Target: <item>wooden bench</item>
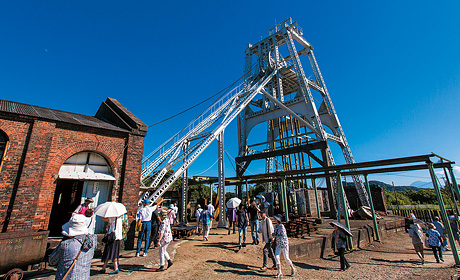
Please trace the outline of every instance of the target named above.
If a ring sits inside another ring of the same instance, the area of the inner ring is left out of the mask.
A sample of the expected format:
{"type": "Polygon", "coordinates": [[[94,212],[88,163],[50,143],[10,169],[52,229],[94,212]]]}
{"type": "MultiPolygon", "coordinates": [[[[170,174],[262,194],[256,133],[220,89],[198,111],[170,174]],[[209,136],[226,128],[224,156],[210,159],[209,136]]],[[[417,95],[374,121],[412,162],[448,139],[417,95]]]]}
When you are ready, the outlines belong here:
{"type": "Polygon", "coordinates": [[[173,235],[174,239],[181,239],[185,237],[188,237],[194,234],[195,234],[196,228],[197,227],[191,226],[184,226],[186,227],[181,227],[174,229],[173,230],[173,235]]]}

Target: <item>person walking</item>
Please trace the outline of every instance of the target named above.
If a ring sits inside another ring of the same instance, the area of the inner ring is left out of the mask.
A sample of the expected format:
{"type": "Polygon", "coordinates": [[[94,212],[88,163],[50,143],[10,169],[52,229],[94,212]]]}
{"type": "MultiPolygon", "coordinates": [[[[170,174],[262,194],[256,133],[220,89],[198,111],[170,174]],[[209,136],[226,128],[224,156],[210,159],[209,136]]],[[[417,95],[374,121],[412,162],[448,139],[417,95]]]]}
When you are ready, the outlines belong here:
{"type": "Polygon", "coordinates": [[[274,255],[274,246],[276,250],[276,243],[274,242],[273,233],[274,231],[272,222],[269,218],[265,209],[261,213],[261,221],[259,229],[261,233],[263,242],[265,243],[263,250],[263,265],[261,268],[262,271],[266,271],[268,268],[268,263],[269,257],[273,262],[272,269],[277,269],[276,262],[274,255]]]}
{"type": "Polygon", "coordinates": [[[239,237],[239,241],[238,246],[239,244],[239,249],[246,246],[245,241],[246,243],[247,228],[249,224],[249,222],[248,215],[244,206],[245,205],[239,205],[239,209],[236,213],[236,222],[238,227],[239,237]]]}
{"type": "Polygon", "coordinates": [[[208,208],[209,206],[210,205],[206,206],[205,206],[200,217],[200,221],[202,222],[203,230],[203,239],[206,241],[210,240],[208,238],[208,237],[212,223],[212,220],[213,216],[209,210],[208,208]]]}
{"type": "Polygon", "coordinates": [[[170,204],[168,211],[167,209],[168,217],[168,218],[170,221],[171,232],[172,232],[172,228],[176,218],[176,212],[174,208],[174,204],[170,204]]]}
{"type": "Polygon", "coordinates": [[[157,208],[156,204],[149,206],[151,202],[149,198],[144,199],[142,208],[138,210],[137,217],[138,224],[142,223],[142,227],[139,233],[138,232],[138,237],[136,257],[139,257],[144,236],[145,236],[145,240],[144,257],[148,255],[149,246],[150,244],[151,228],[151,224],[152,212],[157,208]]]}
{"type": "Polygon", "coordinates": [[[118,263],[119,259],[119,255],[121,247],[121,241],[123,238],[123,231],[122,216],[119,217],[103,218],[103,221],[108,222],[109,226],[110,224],[107,234],[114,232],[115,236],[115,240],[106,244],[105,245],[102,257],[102,261],[104,262],[101,272],[104,273],[106,272],[106,268],[108,264],[109,260],[112,260],[113,266],[114,266],[113,271],[108,274],[117,274],[119,271],[119,267],[118,263]]]}
{"type": "Polygon", "coordinates": [[[446,249],[446,250],[448,249],[448,245],[447,241],[445,228],[442,222],[440,222],[440,218],[437,216],[436,215],[433,222],[432,222],[435,227],[435,229],[440,235],[442,239],[442,244],[440,245],[446,249]]]}
{"type": "Polygon", "coordinates": [[[171,204],[172,206],[173,211],[174,209],[174,223],[177,224],[178,224],[178,212],[179,208],[177,207],[177,203],[173,203],[175,204],[171,204]]]}
{"type": "Polygon", "coordinates": [[[79,205],[74,211],[72,214],[72,216],[76,214],[78,214],[85,215],[86,210],[90,208],[89,205],[94,202],[92,198],[91,197],[87,197],[84,202],[84,203],[79,205]]]}
{"type": "Polygon", "coordinates": [[[432,250],[437,263],[441,262],[440,261],[444,262],[444,259],[443,259],[441,247],[442,243],[442,239],[434,224],[432,223],[428,223],[426,233],[427,238],[428,236],[428,245],[430,246],[432,250]],[[438,258],[438,254],[439,252],[439,256],[438,258]]]}
{"type": "Polygon", "coordinates": [[[197,221],[196,227],[196,231],[198,235],[201,235],[202,228],[202,224],[200,218],[203,211],[200,204],[197,204],[197,210],[195,211],[196,223],[197,221]]]}
{"type": "Polygon", "coordinates": [[[280,278],[283,276],[281,268],[280,257],[281,253],[283,253],[286,262],[291,268],[291,276],[294,277],[296,273],[296,269],[293,264],[289,257],[289,243],[286,230],[284,226],[281,222],[282,222],[282,217],[278,215],[274,216],[276,222],[276,226],[275,226],[273,235],[276,239],[276,245],[275,256],[276,264],[278,269],[278,273],[275,278],[280,278]]]}
{"type": "Polygon", "coordinates": [[[164,271],[166,262],[166,260],[168,264],[167,269],[173,265],[173,263],[170,258],[169,254],[167,250],[168,245],[172,242],[173,239],[170,224],[170,220],[168,216],[168,212],[166,210],[162,210],[160,215],[161,219],[161,223],[159,231],[159,239],[157,242],[157,246],[159,246],[160,267],[156,271],[164,271]]]}
{"type": "Polygon", "coordinates": [[[335,249],[337,249],[339,257],[340,257],[340,271],[344,271],[350,267],[350,266],[344,254],[347,246],[347,241],[346,234],[338,226],[334,225],[334,230],[332,233],[332,242],[331,247],[334,251],[335,253],[335,249]]]}
{"type": "Polygon", "coordinates": [[[57,269],[55,279],[58,280],[64,279],[71,280],[85,280],[90,279],[90,273],[91,263],[94,255],[94,251],[97,245],[97,236],[93,234],[89,234],[86,224],[86,216],[79,214],[75,214],[70,220],[68,228],[62,228],[66,231],[68,238],[60,243],[51,254],[49,257],[49,264],[53,266],[57,265],[57,269]]]}
{"type": "Polygon", "coordinates": [[[209,229],[213,228],[212,227],[213,219],[215,211],[215,208],[211,202],[211,200],[208,205],[207,211],[208,210],[212,217],[209,222],[209,229]]]}
{"type": "Polygon", "coordinates": [[[235,234],[236,220],[237,216],[237,212],[235,208],[227,208],[226,214],[228,222],[228,235],[230,235],[231,228],[233,227],[233,234],[235,234]]]}
{"type": "Polygon", "coordinates": [[[188,224],[191,220],[191,203],[190,200],[187,204],[186,209],[187,222],[188,224]]]}
{"type": "MultiPolygon", "coordinates": [[[[154,245],[154,248],[157,247],[157,243],[159,234],[159,228],[161,224],[160,214],[157,207],[152,213],[151,220],[151,239],[154,245]]],[[[156,204],[157,203],[152,204],[155,206],[156,204]]]]}
{"type": "Polygon", "coordinates": [[[458,242],[459,242],[459,231],[456,220],[456,216],[454,215],[452,215],[448,217],[454,239],[455,240],[458,242]]]}
{"type": "Polygon", "coordinates": [[[258,236],[259,228],[259,219],[258,214],[261,210],[258,208],[254,199],[250,199],[250,206],[249,204],[248,210],[250,221],[251,229],[251,233],[253,241],[252,244],[254,245],[258,245],[259,243],[259,234],[258,236]]]}
{"type": "Polygon", "coordinates": [[[423,234],[420,229],[418,225],[414,224],[413,223],[408,231],[409,236],[412,238],[412,243],[416,253],[419,257],[421,259],[421,263],[424,264],[424,255],[423,234]]]}

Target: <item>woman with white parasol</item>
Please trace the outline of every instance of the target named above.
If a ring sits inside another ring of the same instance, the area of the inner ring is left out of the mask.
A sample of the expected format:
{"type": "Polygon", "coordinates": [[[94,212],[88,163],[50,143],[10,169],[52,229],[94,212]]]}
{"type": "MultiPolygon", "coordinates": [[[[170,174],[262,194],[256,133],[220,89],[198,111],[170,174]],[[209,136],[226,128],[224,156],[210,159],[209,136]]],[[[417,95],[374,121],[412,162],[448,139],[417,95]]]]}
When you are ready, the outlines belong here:
{"type": "Polygon", "coordinates": [[[233,233],[235,233],[236,220],[237,210],[236,210],[239,205],[240,205],[241,201],[241,200],[235,197],[228,200],[226,204],[227,208],[226,215],[228,222],[228,236],[230,233],[232,225],[233,227],[233,233]]]}
{"type": "Polygon", "coordinates": [[[122,226],[122,221],[121,216],[127,212],[126,207],[122,204],[117,202],[111,201],[113,202],[107,202],[100,205],[95,209],[95,215],[102,217],[104,221],[109,223],[109,229],[104,238],[106,243],[104,249],[102,259],[104,263],[101,272],[104,273],[106,272],[106,268],[109,260],[112,260],[114,268],[109,274],[117,274],[119,271],[118,262],[120,249],[121,245],[121,241],[123,237],[122,226]]]}

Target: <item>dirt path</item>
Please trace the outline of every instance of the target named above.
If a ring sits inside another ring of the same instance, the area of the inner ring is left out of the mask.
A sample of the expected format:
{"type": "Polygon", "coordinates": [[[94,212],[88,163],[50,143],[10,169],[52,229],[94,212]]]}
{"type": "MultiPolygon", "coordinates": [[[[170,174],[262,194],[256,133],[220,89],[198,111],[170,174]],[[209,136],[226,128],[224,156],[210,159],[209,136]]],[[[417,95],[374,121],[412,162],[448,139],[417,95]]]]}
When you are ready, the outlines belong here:
{"type": "MultiPolygon", "coordinates": [[[[150,279],[155,276],[161,279],[246,279],[250,277],[254,279],[272,278],[276,275],[276,271],[271,270],[263,272],[259,269],[262,264],[262,245],[248,245],[240,250],[236,244],[238,236],[234,234],[228,235],[226,230],[213,228],[208,241],[203,241],[199,235],[187,241],[182,240],[173,242],[169,247],[170,254],[174,254],[174,265],[165,272],[154,272],[158,265],[158,249],[151,249],[148,257],[134,258],[135,251],[125,252],[120,260],[121,271],[118,275],[98,274],[101,264],[100,260],[93,260],[91,279],[150,279]]],[[[351,265],[351,269],[340,273],[338,257],[330,256],[325,259],[315,259],[307,260],[300,258],[292,259],[299,272],[295,277],[283,277],[294,279],[438,279],[450,279],[453,274],[460,273],[458,269],[453,268],[454,261],[450,250],[444,255],[445,263],[436,263],[431,250],[425,250],[426,260],[425,266],[420,264],[411,244],[409,236],[404,231],[388,236],[382,243],[375,243],[362,249],[347,254],[346,256],[351,265]]],[[[47,275],[42,274],[26,279],[54,279],[54,271],[49,271],[47,275]]],[[[291,274],[282,257],[282,268],[285,275],[291,274]]],[[[247,236],[248,243],[252,242],[250,232],[247,236]]]]}
{"type": "MultiPolygon", "coordinates": [[[[351,268],[344,272],[340,272],[338,258],[332,255],[329,259],[313,260],[293,259],[294,263],[298,269],[298,273],[293,279],[449,279],[453,275],[457,273],[457,269],[452,268],[454,262],[451,252],[447,252],[444,263],[436,264],[431,251],[426,250],[426,265],[419,264],[418,259],[414,252],[408,235],[404,233],[398,233],[391,236],[381,243],[376,243],[360,250],[347,254],[347,258],[351,264],[351,268]]],[[[249,277],[260,279],[273,277],[277,272],[273,271],[262,272],[258,269],[262,263],[262,246],[249,245],[239,251],[236,245],[237,235],[227,235],[223,229],[213,229],[208,242],[202,241],[200,237],[196,237],[192,240],[184,243],[178,247],[173,266],[168,270],[164,272],[137,271],[126,275],[118,275],[118,279],[144,279],[161,276],[165,279],[245,279],[249,277]]],[[[284,274],[291,273],[282,260],[284,274]]],[[[248,232],[248,242],[251,242],[251,236],[248,232]]]]}

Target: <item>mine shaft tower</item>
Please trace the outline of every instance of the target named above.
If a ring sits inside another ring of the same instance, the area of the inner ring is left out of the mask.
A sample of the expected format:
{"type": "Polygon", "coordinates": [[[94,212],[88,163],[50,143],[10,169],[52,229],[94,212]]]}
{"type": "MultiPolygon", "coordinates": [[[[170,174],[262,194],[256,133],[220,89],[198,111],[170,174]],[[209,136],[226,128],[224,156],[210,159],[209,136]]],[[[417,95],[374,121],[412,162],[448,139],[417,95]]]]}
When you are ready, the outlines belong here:
{"type": "MultiPolygon", "coordinates": [[[[328,143],[333,142],[340,146],[347,164],[351,164],[355,162],[350,148],[348,144],[314,54],[312,45],[304,39],[302,29],[290,18],[273,27],[266,38],[253,45],[249,44],[246,49],[245,72],[245,81],[251,81],[268,73],[276,72],[275,76],[268,82],[266,89],[262,90],[263,94],[258,100],[254,100],[243,110],[238,119],[239,155],[237,159],[237,177],[243,176],[250,162],[250,155],[262,152],[266,154],[266,173],[312,168],[312,164],[317,164],[321,166],[336,165],[329,144],[321,151],[321,155],[316,155],[310,150],[303,152],[287,153],[280,156],[273,156],[273,151],[290,149],[322,141],[328,143]],[[251,130],[260,123],[266,123],[266,141],[259,143],[248,145],[248,138],[251,130]],[[308,66],[302,65],[301,56],[308,56],[308,66]]],[[[362,205],[369,205],[368,196],[361,178],[354,174],[353,179],[362,205]]],[[[333,206],[336,195],[335,183],[330,179],[326,181],[329,192],[329,200],[333,206]]],[[[297,186],[303,187],[307,186],[307,181],[298,181],[297,186]]],[[[266,183],[267,192],[271,189],[271,183],[266,183]]],[[[241,193],[241,185],[236,192],[241,193]]]]}
{"type": "MultiPolygon", "coordinates": [[[[186,211],[188,184],[188,167],[216,140],[218,144],[218,168],[219,226],[226,226],[225,212],[224,139],[225,129],[234,119],[238,119],[238,130],[239,156],[235,159],[237,163],[237,177],[243,176],[252,160],[265,158],[267,179],[272,172],[297,170],[311,168],[314,163],[324,167],[335,164],[328,142],[337,143],[341,148],[348,164],[353,164],[354,160],[313,53],[313,47],[303,38],[301,29],[289,18],[271,29],[268,37],[253,45],[247,46],[244,80],[223,92],[219,99],[196,118],[143,159],[141,177],[143,193],[138,202],[147,197],[154,201],[160,197],[178,180],[182,178],[180,209],[181,223],[186,224],[186,211]],[[248,146],[248,136],[252,129],[260,123],[266,123],[264,130],[266,141],[248,146]],[[308,57],[311,75],[307,77],[300,58],[303,54],[308,57]],[[315,100],[321,105],[318,109],[315,100]],[[303,158],[306,152],[307,159],[303,158]]],[[[352,175],[362,205],[369,205],[367,192],[359,175],[352,175]]],[[[334,182],[328,179],[329,197],[332,212],[337,191],[334,182]]],[[[305,187],[307,182],[299,178],[298,186],[305,187]]],[[[243,194],[239,185],[237,195],[243,194]]]]}

